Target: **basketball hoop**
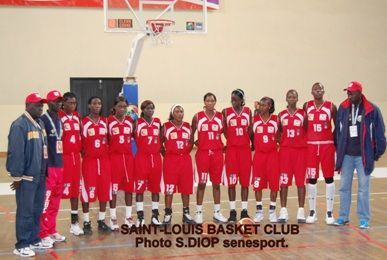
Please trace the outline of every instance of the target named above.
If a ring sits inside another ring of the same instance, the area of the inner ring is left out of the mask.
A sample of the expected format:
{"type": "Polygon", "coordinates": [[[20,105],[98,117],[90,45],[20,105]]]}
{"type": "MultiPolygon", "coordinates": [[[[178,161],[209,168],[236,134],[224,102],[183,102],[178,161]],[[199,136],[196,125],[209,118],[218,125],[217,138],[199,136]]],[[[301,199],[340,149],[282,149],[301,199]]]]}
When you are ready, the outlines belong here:
{"type": "Polygon", "coordinates": [[[172,20],[160,19],[154,19],[150,20],[147,20],[148,30],[150,31],[149,35],[152,39],[155,44],[160,44],[167,45],[171,44],[170,36],[171,30],[173,26],[176,23],[172,20]]]}

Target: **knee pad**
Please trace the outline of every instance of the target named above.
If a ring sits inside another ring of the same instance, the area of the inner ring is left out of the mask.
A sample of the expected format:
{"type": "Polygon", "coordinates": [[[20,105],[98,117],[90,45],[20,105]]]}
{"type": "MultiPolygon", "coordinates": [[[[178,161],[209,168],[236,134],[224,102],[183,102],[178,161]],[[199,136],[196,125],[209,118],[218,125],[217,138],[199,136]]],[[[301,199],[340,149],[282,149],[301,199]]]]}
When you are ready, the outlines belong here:
{"type": "Polygon", "coordinates": [[[334,181],[333,177],[329,177],[331,178],[325,178],[325,183],[328,184],[335,182],[334,181]]]}
{"type": "Polygon", "coordinates": [[[317,179],[310,179],[309,178],[308,183],[311,184],[315,185],[317,183],[317,179]]]}

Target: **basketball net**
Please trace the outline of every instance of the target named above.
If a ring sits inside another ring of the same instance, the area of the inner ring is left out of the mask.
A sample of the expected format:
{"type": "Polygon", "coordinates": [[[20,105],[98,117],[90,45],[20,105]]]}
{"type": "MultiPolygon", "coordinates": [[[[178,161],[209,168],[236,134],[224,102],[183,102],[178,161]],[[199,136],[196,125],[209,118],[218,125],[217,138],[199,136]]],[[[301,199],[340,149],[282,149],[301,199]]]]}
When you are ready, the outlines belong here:
{"type": "Polygon", "coordinates": [[[170,36],[173,26],[175,22],[171,20],[161,19],[155,19],[153,20],[148,20],[147,23],[149,32],[149,36],[151,37],[153,43],[156,45],[160,44],[161,45],[168,45],[172,43],[170,36]]]}

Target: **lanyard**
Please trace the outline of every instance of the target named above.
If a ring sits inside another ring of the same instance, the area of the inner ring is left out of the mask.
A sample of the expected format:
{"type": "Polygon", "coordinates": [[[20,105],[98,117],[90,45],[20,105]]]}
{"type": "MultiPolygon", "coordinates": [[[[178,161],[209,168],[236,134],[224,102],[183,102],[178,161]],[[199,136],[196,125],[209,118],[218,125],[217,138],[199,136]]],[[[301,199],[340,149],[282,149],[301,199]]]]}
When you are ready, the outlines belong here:
{"type": "Polygon", "coordinates": [[[44,136],[43,131],[39,123],[34,120],[28,112],[24,112],[25,116],[29,119],[34,126],[39,129],[39,131],[42,136],[43,145],[46,145],[44,136]]]}
{"type": "Polygon", "coordinates": [[[62,134],[63,134],[61,130],[61,128],[59,128],[59,135],[55,125],[48,112],[46,113],[45,113],[50,122],[51,125],[54,131],[56,137],[58,141],[62,139],[62,134]]]}
{"type": "Polygon", "coordinates": [[[356,121],[357,121],[359,109],[359,105],[357,105],[356,112],[354,112],[355,108],[355,106],[356,105],[352,104],[352,109],[351,113],[352,119],[352,125],[356,125],[356,121]]]}

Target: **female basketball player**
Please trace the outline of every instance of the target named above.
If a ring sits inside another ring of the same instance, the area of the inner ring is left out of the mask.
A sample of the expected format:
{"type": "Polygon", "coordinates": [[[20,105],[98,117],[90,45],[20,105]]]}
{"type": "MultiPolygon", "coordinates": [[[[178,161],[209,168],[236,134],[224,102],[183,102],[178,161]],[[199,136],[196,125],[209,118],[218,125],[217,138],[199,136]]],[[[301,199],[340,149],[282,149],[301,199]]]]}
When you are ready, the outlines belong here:
{"type": "Polygon", "coordinates": [[[82,123],[83,127],[82,131],[84,155],[82,166],[83,184],[81,184],[82,188],[82,205],[84,216],[84,234],[91,234],[92,232],[91,224],[89,216],[89,203],[99,200],[99,205],[98,230],[107,232],[112,230],[105,224],[106,206],[107,202],[111,200],[111,172],[109,158],[109,152],[107,136],[107,120],[100,115],[102,107],[102,102],[101,98],[93,96],[88,100],[89,115],[83,118],[82,123]]]}
{"type": "Polygon", "coordinates": [[[275,213],[277,195],[279,188],[279,162],[277,141],[278,127],[278,117],[273,114],[275,110],[274,100],[268,97],[265,97],[260,100],[259,110],[259,114],[254,116],[252,129],[254,136],[254,143],[255,151],[253,161],[253,187],[255,191],[256,205],[257,211],[253,222],[260,222],[264,217],[262,206],[262,190],[265,189],[269,186],[270,190],[270,198],[269,219],[272,223],[277,222],[276,211],[275,213]]]}
{"type": "Polygon", "coordinates": [[[247,205],[248,203],[248,191],[250,183],[251,165],[250,133],[251,111],[248,107],[245,107],[245,96],[243,90],[237,89],[231,92],[231,100],[232,106],[223,110],[224,132],[227,139],[227,144],[225,158],[226,173],[227,177],[228,192],[230,207],[230,216],[228,220],[230,222],[236,222],[236,209],[235,205],[236,193],[235,187],[239,178],[239,182],[241,186],[241,196],[242,204],[241,219],[248,217],[247,205]]]}
{"type": "Polygon", "coordinates": [[[192,160],[189,152],[192,150],[191,137],[191,128],[189,123],[183,121],[184,114],[184,110],[182,106],[176,103],[171,109],[169,121],[163,124],[163,134],[162,139],[165,150],[164,163],[164,176],[165,204],[165,217],[163,223],[165,225],[170,225],[172,217],[172,204],[173,194],[177,192],[181,193],[183,205],[183,223],[188,224],[195,224],[189,213],[189,202],[190,196],[193,192],[193,175],[192,160]]]}
{"type": "Polygon", "coordinates": [[[110,202],[110,226],[112,230],[118,230],[119,228],[117,221],[116,210],[116,204],[118,191],[121,190],[125,192],[125,203],[126,207],[125,222],[128,226],[132,226],[134,224],[131,217],[132,209],[132,194],[134,191],[134,158],[132,153],[131,140],[133,134],[134,124],[132,118],[126,115],[128,104],[125,98],[120,96],[115,101],[112,113],[108,118],[109,151],[110,157],[112,180],[112,199],[110,202]]]}
{"type": "Polygon", "coordinates": [[[196,208],[195,223],[200,224],[203,222],[202,207],[204,193],[207,181],[209,176],[212,183],[214,202],[214,213],[213,217],[214,221],[224,223],[228,220],[220,213],[220,186],[223,167],[223,144],[221,138],[223,130],[223,118],[222,113],[215,110],[216,100],[216,96],[210,92],[204,95],[204,110],[199,112],[193,117],[192,124],[192,138],[196,130],[198,131],[198,138],[197,143],[198,149],[195,156],[198,175],[197,204],[196,208]]]}
{"type": "Polygon", "coordinates": [[[136,194],[137,222],[137,226],[143,225],[144,221],[143,194],[146,189],[152,193],[152,211],[151,224],[156,225],[161,225],[158,218],[159,214],[159,192],[161,191],[160,187],[162,172],[162,161],[160,151],[160,143],[161,123],[159,118],[155,118],[153,117],[155,106],[153,102],[149,100],[145,100],[140,106],[141,112],[140,118],[138,119],[135,134],[136,141],[138,149],[135,159],[135,182],[136,194]]]}
{"type": "Polygon", "coordinates": [[[288,187],[291,186],[293,177],[294,176],[298,192],[298,200],[299,206],[297,214],[298,223],[305,223],[305,215],[304,211],[305,193],[306,160],[306,137],[305,130],[306,126],[305,121],[306,114],[303,109],[297,108],[298,96],[297,91],[292,89],[287,92],[286,99],[288,105],[286,110],[281,111],[278,116],[279,118],[279,127],[281,135],[280,148],[280,191],[281,207],[280,214],[277,221],[281,223],[287,222],[288,218],[288,213],[286,208],[287,202],[288,187]]]}

